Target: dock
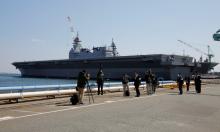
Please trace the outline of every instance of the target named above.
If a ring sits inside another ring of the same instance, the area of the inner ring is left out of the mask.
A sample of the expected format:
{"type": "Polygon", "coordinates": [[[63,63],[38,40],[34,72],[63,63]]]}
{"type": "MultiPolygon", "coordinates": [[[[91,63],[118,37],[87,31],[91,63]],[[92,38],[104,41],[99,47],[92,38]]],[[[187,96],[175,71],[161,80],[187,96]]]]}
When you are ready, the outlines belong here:
{"type": "Polygon", "coordinates": [[[147,95],[144,89],[140,87],[141,93],[141,97],[133,97],[136,95],[132,87],[130,97],[123,97],[121,92],[107,92],[103,95],[94,95],[95,103],[89,103],[87,95],[84,99],[85,105],[72,105],[69,101],[69,96],[52,99],[40,99],[33,101],[28,100],[18,103],[4,104],[0,105],[0,125],[1,131],[8,132],[27,132],[31,131],[50,132],[70,131],[79,132],[106,132],[119,131],[123,132],[146,131],[155,132],[159,131],[168,132],[183,132],[187,131],[200,132],[205,132],[210,131],[215,132],[219,132],[220,128],[219,124],[220,118],[220,84],[207,81],[208,83],[202,86],[202,94],[196,94],[193,86],[192,85],[188,94],[184,88],[184,95],[178,95],[178,89],[158,88],[155,95],[147,95]]]}

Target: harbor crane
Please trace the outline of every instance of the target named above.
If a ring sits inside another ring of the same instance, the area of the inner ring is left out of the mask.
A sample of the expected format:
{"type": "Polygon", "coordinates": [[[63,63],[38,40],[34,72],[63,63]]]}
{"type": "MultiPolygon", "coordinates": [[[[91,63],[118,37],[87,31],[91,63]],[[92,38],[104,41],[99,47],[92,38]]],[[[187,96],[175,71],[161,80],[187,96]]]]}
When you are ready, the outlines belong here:
{"type": "Polygon", "coordinates": [[[73,35],[74,38],[76,36],[76,34],[73,27],[72,20],[70,16],[67,17],[68,24],[69,22],[70,31],[73,35]]]}
{"type": "Polygon", "coordinates": [[[177,41],[195,50],[196,51],[201,53],[202,54],[206,55],[208,59],[208,63],[209,61],[211,64],[211,60],[214,56],[215,55],[210,53],[211,50],[209,45],[207,45],[208,51],[208,53],[205,52],[193,46],[192,45],[181,40],[179,40],[177,41]]]}

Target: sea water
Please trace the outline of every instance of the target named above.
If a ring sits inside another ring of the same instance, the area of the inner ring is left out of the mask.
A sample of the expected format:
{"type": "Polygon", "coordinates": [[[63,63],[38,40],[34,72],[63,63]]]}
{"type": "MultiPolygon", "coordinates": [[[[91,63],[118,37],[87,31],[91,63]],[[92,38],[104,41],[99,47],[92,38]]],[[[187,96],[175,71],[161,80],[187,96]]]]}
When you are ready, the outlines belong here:
{"type": "MultiPolygon", "coordinates": [[[[71,86],[71,87],[75,87],[77,82],[77,80],[73,79],[63,79],[45,78],[35,78],[23,77],[19,74],[14,74],[0,73],[0,90],[7,89],[27,89],[41,88],[43,90],[44,86],[46,90],[46,88],[54,87],[58,87],[63,88],[71,86]]],[[[105,85],[111,85],[118,84],[121,82],[117,81],[105,81],[105,85]]],[[[96,81],[94,80],[90,80],[89,83],[91,86],[95,86],[96,85],[96,81]]]]}
{"type": "MultiPolygon", "coordinates": [[[[21,77],[21,75],[19,74],[14,74],[0,73],[0,93],[4,90],[6,89],[7,90],[13,89],[18,90],[22,89],[23,90],[32,90],[30,91],[37,90],[45,90],[49,88],[59,88],[63,89],[68,88],[75,88],[76,86],[77,80],[73,79],[60,79],[42,78],[33,78],[21,77]]],[[[115,81],[107,80],[109,81],[105,81],[105,87],[115,86],[117,85],[121,85],[121,82],[119,81],[115,81]]],[[[97,86],[95,85],[97,85],[95,80],[90,80],[89,83],[91,87],[92,88],[97,86]]],[[[174,81],[159,81],[160,84],[172,83],[174,81]]],[[[129,83],[132,84],[133,84],[133,82],[129,83]]],[[[143,79],[143,83],[144,85],[144,81],[143,79]]]]}
{"type": "Polygon", "coordinates": [[[47,85],[54,85],[71,84],[75,84],[76,82],[76,80],[70,79],[58,79],[42,78],[31,78],[21,77],[21,75],[19,74],[7,74],[3,73],[5,74],[0,74],[0,87],[6,87],[23,86],[30,86],[47,85]]]}

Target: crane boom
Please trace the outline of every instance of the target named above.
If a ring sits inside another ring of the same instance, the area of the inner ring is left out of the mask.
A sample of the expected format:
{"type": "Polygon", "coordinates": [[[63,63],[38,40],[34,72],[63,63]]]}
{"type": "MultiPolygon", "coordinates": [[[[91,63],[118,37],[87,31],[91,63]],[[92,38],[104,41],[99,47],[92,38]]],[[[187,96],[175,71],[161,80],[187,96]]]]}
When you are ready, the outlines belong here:
{"type": "Polygon", "coordinates": [[[207,56],[209,62],[211,62],[211,58],[215,56],[212,54],[210,54],[210,47],[208,44],[208,53],[206,53],[199,49],[192,46],[192,45],[181,40],[179,40],[177,41],[197,51],[198,52],[199,52],[207,56]]]}
{"type": "Polygon", "coordinates": [[[72,22],[70,15],[69,17],[68,15],[67,20],[68,21],[70,28],[70,32],[73,33],[73,38],[75,35],[75,34],[72,22]]]}
{"type": "Polygon", "coordinates": [[[178,40],[179,42],[197,51],[198,52],[199,52],[205,55],[209,55],[208,54],[197,48],[192,46],[192,45],[185,42],[181,40],[178,40]]]}

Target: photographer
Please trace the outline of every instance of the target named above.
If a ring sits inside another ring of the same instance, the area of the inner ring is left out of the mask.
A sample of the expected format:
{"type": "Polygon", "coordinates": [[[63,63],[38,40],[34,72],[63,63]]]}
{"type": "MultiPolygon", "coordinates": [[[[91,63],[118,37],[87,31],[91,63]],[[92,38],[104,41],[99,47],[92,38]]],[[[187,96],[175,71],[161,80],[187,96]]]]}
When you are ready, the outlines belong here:
{"type": "Polygon", "coordinates": [[[83,104],[83,100],[82,102],[84,94],[84,90],[89,78],[89,74],[85,72],[87,71],[83,70],[82,72],[79,72],[77,81],[77,85],[79,97],[79,104],[83,104]]]}

